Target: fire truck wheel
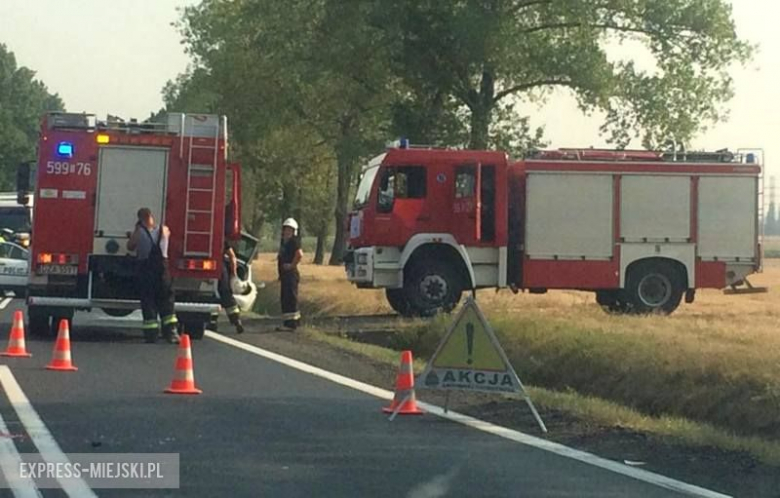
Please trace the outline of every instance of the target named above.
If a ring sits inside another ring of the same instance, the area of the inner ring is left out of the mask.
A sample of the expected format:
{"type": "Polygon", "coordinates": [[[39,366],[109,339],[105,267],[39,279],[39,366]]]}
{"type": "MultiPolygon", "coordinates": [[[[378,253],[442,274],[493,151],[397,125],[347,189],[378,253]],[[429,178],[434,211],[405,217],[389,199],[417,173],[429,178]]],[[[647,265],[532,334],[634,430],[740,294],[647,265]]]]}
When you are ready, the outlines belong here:
{"type": "Polygon", "coordinates": [[[631,306],[630,312],[641,314],[655,313],[660,314],[671,314],[679,305],[685,290],[683,277],[674,265],[663,262],[646,262],[632,267],[627,276],[625,289],[627,301],[631,306]]]}
{"type": "Polygon", "coordinates": [[[51,315],[42,311],[36,307],[28,307],[28,329],[32,337],[50,337],[51,331],[51,315]]]}
{"type": "Polygon", "coordinates": [[[618,314],[630,311],[631,307],[626,301],[625,297],[621,291],[617,290],[601,290],[596,292],[596,301],[602,308],[602,309],[608,313],[613,313],[618,314]]]}
{"type": "Polygon", "coordinates": [[[103,308],[102,311],[106,314],[112,317],[124,317],[130,315],[135,310],[129,309],[107,308],[103,308]]]}
{"type": "Polygon", "coordinates": [[[180,322],[180,328],[179,332],[188,334],[192,340],[199,340],[203,339],[206,327],[206,322],[202,321],[187,321],[185,322],[180,322]]]}
{"type": "Polygon", "coordinates": [[[399,289],[385,289],[386,299],[395,312],[403,316],[408,317],[412,315],[412,311],[403,288],[399,289]]]}
{"type": "Polygon", "coordinates": [[[72,313],[65,315],[56,315],[52,316],[50,328],[50,333],[49,337],[56,338],[58,334],[60,321],[64,319],[68,321],[68,329],[72,332],[72,320],[73,314],[72,313]]]}
{"type": "Polygon", "coordinates": [[[404,293],[409,304],[411,315],[425,317],[435,315],[438,311],[451,312],[461,299],[463,287],[460,277],[453,267],[445,261],[424,258],[414,261],[405,275],[404,284],[404,293]]]}

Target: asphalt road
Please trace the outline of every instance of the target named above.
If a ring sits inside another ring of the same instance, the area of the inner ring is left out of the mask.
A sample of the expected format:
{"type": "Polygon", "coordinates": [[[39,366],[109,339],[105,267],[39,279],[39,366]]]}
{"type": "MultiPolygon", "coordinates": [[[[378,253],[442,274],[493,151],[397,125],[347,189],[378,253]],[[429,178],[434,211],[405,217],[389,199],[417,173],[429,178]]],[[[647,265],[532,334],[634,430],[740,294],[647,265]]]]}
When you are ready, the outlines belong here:
{"type": "MultiPolygon", "coordinates": [[[[73,359],[80,371],[70,373],[43,370],[51,355],[52,343],[27,339],[33,359],[0,359],[0,366],[6,364],[63,453],[165,452],[181,454],[180,490],[94,490],[98,496],[277,497],[407,497],[414,498],[495,496],[508,497],[657,497],[685,496],[654,485],[433,416],[400,417],[391,423],[379,412],[385,401],[209,338],[194,343],[195,379],[204,394],[197,396],[175,396],[162,393],[172,379],[176,347],[165,344],[144,345],[139,330],[132,330],[132,323],[96,314],[77,314],[72,332],[73,359]]],[[[0,414],[9,428],[6,435],[20,453],[36,452],[29,425],[11,405],[11,395],[6,391],[0,394],[0,414]]],[[[15,299],[0,310],[0,329],[4,348],[12,311],[24,305],[15,299]]],[[[46,497],[80,496],[75,492],[43,489],[37,492],[46,497]]],[[[0,496],[15,496],[8,490],[2,490],[0,496]]],[[[7,440],[0,452],[9,451],[7,440]]]]}

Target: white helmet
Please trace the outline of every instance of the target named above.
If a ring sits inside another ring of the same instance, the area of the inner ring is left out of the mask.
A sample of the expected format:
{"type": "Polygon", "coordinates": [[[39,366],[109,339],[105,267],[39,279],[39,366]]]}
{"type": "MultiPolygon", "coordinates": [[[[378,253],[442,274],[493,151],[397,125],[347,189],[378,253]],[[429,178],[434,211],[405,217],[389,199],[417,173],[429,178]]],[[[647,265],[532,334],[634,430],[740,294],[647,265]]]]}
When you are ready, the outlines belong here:
{"type": "Polygon", "coordinates": [[[298,229],[299,229],[299,225],[298,224],[294,218],[288,218],[283,222],[282,227],[289,227],[293,229],[296,235],[297,235],[298,229]]]}

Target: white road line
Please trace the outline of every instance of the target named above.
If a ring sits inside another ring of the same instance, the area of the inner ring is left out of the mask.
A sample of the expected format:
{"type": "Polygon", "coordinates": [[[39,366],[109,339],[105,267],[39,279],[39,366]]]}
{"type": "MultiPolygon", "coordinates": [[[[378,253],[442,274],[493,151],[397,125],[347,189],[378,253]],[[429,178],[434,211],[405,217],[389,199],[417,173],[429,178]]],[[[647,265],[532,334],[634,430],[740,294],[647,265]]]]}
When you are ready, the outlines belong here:
{"type": "MultiPolygon", "coordinates": [[[[24,393],[7,365],[0,365],[0,382],[14,409],[44,461],[48,463],[55,463],[68,464],[69,460],[32,406],[29,400],[24,393]]],[[[84,480],[79,478],[58,480],[62,490],[69,496],[73,498],[97,498],[97,496],[84,480]]]]}
{"type": "MultiPolygon", "coordinates": [[[[579,450],[477,419],[451,410],[445,413],[442,407],[418,401],[419,406],[430,414],[488,433],[513,441],[604,469],[625,476],[686,495],[707,498],[731,498],[730,496],[693,485],[658,474],[632,467],[579,450]]],[[[205,335],[212,339],[287,366],[388,401],[393,398],[394,393],[314,366],[207,330],[205,335]]]]}
{"type": "Polygon", "coordinates": [[[42,496],[32,479],[21,477],[20,472],[22,460],[6,424],[0,415],[0,468],[6,481],[5,483],[11,490],[15,498],[41,498],[42,496]]]}
{"type": "Polygon", "coordinates": [[[8,305],[13,299],[14,298],[8,297],[7,297],[1,300],[0,303],[0,310],[1,310],[5,309],[8,305]]]}

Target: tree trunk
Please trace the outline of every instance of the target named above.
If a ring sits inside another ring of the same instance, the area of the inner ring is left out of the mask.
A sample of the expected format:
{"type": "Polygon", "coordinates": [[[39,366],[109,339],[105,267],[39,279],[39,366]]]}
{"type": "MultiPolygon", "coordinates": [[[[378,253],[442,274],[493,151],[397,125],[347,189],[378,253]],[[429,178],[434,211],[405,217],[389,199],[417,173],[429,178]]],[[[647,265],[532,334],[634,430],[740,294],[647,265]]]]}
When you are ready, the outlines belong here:
{"type": "Polygon", "coordinates": [[[325,251],[325,247],[327,239],[327,225],[324,225],[324,230],[321,226],[317,233],[316,246],[315,253],[313,263],[316,265],[322,265],[324,262],[325,251]]]}
{"type": "Polygon", "coordinates": [[[348,159],[341,154],[337,154],[338,167],[337,186],[337,196],[334,214],[335,227],[333,247],[329,261],[329,265],[340,265],[343,261],[343,254],[346,248],[346,232],[345,228],[349,199],[349,193],[352,174],[352,167],[348,159]]]}
{"type": "Polygon", "coordinates": [[[488,148],[489,134],[489,129],[492,117],[492,112],[494,104],[495,88],[494,77],[491,70],[486,68],[483,71],[479,92],[472,91],[470,97],[470,108],[471,112],[470,127],[471,127],[469,148],[479,150],[488,148]]]}

